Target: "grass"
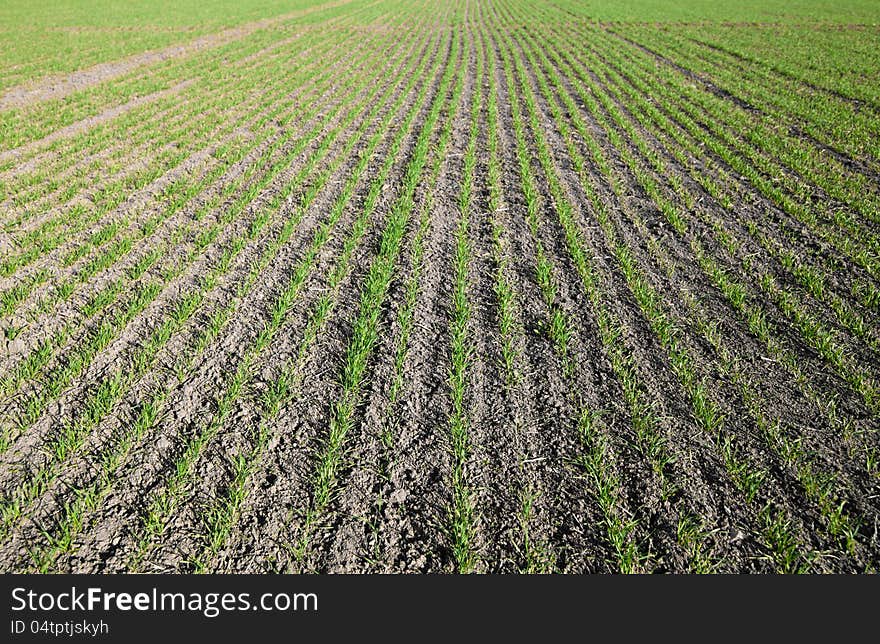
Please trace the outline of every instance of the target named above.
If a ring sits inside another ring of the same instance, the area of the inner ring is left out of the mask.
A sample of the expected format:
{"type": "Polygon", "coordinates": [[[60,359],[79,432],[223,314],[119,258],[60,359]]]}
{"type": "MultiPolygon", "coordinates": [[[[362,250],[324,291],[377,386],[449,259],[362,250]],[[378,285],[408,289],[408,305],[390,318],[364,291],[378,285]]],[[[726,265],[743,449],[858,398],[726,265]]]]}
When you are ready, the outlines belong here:
{"type": "Polygon", "coordinates": [[[470,286],[471,243],[469,238],[470,220],[472,216],[479,119],[483,101],[484,65],[482,51],[479,47],[475,70],[476,79],[470,106],[470,123],[467,145],[463,162],[463,179],[458,197],[459,221],[455,234],[455,253],[453,262],[454,282],[451,305],[452,311],[450,328],[451,350],[451,364],[449,383],[451,392],[452,410],[449,420],[449,430],[453,461],[451,476],[452,501],[449,530],[452,536],[452,549],[458,571],[463,574],[473,571],[478,564],[476,536],[477,511],[473,500],[474,494],[468,482],[468,465],[472,450],[469,432],[469,418],[467,398],[469,386],[469,371],[474,349],[469,328],[472,311],[469,294],[470,286]]]}

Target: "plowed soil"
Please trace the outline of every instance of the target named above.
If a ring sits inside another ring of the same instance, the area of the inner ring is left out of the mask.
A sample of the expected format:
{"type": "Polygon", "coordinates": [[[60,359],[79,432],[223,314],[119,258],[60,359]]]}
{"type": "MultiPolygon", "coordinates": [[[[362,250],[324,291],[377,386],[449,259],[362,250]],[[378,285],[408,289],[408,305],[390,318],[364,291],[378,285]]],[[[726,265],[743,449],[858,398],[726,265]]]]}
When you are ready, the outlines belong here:
{"type": "MultiPolygon", "coordinates": [[[[599,22],[575,3],[472,0],[465,2],[331,2],[227,29],[185,43],[10,88],[0,98],[0,566],[2,572],[871,572],[880,564],[880,156],[880,105],[832,80],[795,72],[798,53],[777,64],[701,34],[698,23],[599,22]],[[11,133],[25,120],[35,124],[31,134],[11,133]]],[[[725,25],[724,38],[762,26],[725,25]]]]}

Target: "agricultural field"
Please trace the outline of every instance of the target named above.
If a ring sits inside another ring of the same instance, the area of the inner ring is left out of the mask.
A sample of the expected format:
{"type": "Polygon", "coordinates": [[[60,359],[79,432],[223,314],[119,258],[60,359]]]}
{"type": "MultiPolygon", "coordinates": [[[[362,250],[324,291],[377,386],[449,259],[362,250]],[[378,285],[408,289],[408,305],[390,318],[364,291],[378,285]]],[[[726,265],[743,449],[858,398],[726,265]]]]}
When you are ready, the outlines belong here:
{"type": "Polygon", "coordinates": [[[880,567],[880,10],[874,1],[554,0],[178,0],[168,12],[149,0],[48,0],[36,19],[30,1],[12,0],[0,6],[0,572],[644,572],[867,573],[880,567]]]}

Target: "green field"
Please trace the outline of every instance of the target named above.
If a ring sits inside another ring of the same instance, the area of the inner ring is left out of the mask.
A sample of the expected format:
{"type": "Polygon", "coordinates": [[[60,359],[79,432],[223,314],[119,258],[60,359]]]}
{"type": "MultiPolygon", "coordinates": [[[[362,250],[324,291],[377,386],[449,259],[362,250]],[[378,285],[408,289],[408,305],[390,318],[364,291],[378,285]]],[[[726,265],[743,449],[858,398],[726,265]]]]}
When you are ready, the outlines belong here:
{"type": "Polygon", "coordinates": [[[880,6],[871,1],[554,0],[371,0],[47,1],[12,0],[0,6],[0,566],[3,572],[868,572],[880,565],[880,6]]]}

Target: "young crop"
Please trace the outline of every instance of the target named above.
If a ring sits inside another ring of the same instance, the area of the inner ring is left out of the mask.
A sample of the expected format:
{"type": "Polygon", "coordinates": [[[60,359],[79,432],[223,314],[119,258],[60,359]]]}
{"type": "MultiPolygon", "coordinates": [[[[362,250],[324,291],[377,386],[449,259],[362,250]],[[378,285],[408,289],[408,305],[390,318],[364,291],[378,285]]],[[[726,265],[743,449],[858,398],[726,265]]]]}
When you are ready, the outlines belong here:
{"type": "Polygon", "coordinates": [[[658,9],[645,3],[506,0],[324,2],[275,0],[189,2],[163,15],[147,0],[133,0],[111,18],[81,2],[35,14],[21,0],[0,7],[0,31],[17,34],[0,46],[0,569],[4,572],[515,572],[864,573],[880,567],[878,484],[880,474],[880,55],[875,44],[879,12],[864,1],[832,11],[817,0],[716,3],[688,0],[658,9]]]}

